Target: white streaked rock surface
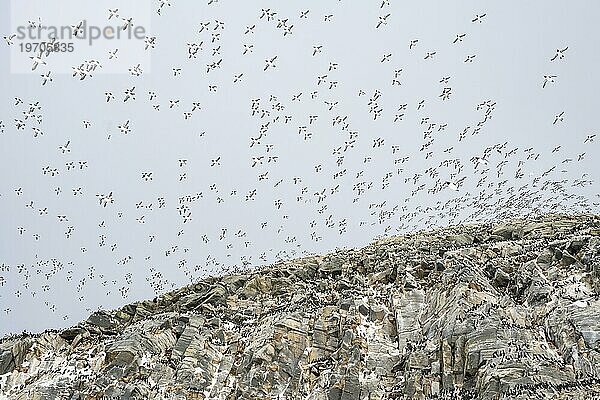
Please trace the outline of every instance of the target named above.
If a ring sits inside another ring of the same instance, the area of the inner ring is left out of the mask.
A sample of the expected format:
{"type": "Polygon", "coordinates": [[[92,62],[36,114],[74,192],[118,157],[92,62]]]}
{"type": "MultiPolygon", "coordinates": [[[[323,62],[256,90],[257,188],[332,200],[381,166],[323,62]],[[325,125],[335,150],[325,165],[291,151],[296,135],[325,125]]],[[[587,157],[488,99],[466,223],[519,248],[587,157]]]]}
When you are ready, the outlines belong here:
{"type": "Polygon", "coordinates": [[[589,399],[600,394],[600,217],[589,215],[572,216],[545,216],[536,221],[512,221],[498,225],[465,226],[382,240],[365,248],[289,261],[243,275],[207,279],[149,301],[131,304],[119,310],[97,312],[78,325],[63,331],[4,338],[0,344],[0,399],[96,399],[104,397],[157,399],[472,399],[589,399]]]}

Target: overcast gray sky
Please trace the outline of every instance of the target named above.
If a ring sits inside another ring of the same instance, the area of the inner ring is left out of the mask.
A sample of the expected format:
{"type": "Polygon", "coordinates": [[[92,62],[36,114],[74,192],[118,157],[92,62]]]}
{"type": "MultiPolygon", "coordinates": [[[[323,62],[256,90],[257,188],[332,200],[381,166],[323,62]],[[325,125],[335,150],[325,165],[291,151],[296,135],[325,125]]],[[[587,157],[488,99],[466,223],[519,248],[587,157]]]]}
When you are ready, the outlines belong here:
{"type": "MultiPolygon", "coordinates": [[[[598,141],[588,137],[598,131],[599,2],[519,1],[490,2],[474,1],[301,1],[187,2],[173,0],[157,14],[160,2],[75,2],[60,9],[43,2],[1,2],[0,7],[0,36],[8,36],[29,20],[48,25],[76,25],[82,20],[99,27],[124,23],[129,18],[156,42],[146,50],[144,39],[116,43],[100,38],[91,46],[74,38],[74,54],[52,54],[32,72],[32,53],[20,52],[27,39],[0,43],[0,183],[0,334],[73,325],[97,308],[113,308],[221,271],[221,265],[259,265],[303,254],[365,245],[376,237],[472,220],[471,198],[489,196],[490,204],[523,188],[546,199],[557,196],[555,182],[563,181],[564,195],[581,196],[530,203],[535,210],[559,201],[559,211],[598,211],[598,141]],[[90,77],[72,76],[72,67],[96,59],[101,66],[90,77]],[[449,208],[427,210],[452,199],[465,208],[453,219],[449,208]],[[484,149],[507,142],[487,154],[488,164],[475,169],[472,157],[485,155],[484,149]],[[115,202],[102,208],[98,196],[111,193],[115,202]],[[180,196],[203,195],[181,209],[180,196]],[[135,87],[135,98],[124,102],[126,90],[135,87]],[[118,128],[128,120],[131,132],[124,134],[118,128]],[[445,87],[451,89],[447,101],[439,97],[445,87]],[[544,75],[556,76],[543,89],[544,75]],[[119,17],[109,18],[109,9],[118,9],[119,17]],[[128,72],[140,64],[141,76],[128,72]],[[550,59],[567,46],[562,58],[550,59]],[[261,17],[263,8],[277,14],[261,17]],[[188,51],[199,44],[195,59],[188,51]],[[372,107],[382,110],[374,121],[372,107]],[[146,172],[152,172],[152,180],[141,179],[146,172]],[[182,215],[191,212],[191,220],[185,223],[182,215]],[[264,67],[276,55],[275,66],[264,67]],[[119,47],[116,59],[108,53],[119,47]],[[455,160],[456,170],[444,160],[455,160]],[[52,80],[42,84],[48,71],[52,80]],[[203,21],[211,23],[200,33],[203,21]]],[[[527,209],[499,207],[513,216],[527,209]]]]}

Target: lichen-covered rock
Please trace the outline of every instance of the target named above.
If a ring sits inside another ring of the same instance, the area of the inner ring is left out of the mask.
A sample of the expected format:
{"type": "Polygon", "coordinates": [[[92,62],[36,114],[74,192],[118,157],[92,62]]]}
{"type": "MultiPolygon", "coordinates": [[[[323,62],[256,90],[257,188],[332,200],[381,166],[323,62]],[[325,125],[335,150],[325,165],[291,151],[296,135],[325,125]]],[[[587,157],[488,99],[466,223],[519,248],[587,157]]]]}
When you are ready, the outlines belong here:
{"type": "Polygon", "coordinates": [[[554,215],[532,220],[516,220],[494,225],[463,226],[381,240],[365,248],[289,261],[244,274],[213,278],[167,293],[156,299],[128,305],[116,311],[98,311],[78,325],[62,331],[6,337],[0,341],[0,399],[90,399],[111,398],[154,399],[306,399],[317,400],[368,399],[600,399],[600,217],[591,215],[564,216],[554,215]]]}

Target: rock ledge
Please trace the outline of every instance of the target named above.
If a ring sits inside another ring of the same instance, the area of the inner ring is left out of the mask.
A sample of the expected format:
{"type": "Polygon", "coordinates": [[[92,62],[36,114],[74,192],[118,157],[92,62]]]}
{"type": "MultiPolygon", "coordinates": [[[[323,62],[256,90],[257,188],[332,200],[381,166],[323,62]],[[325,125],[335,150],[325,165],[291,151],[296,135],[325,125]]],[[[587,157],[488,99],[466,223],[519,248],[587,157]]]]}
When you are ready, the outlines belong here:
{"type": "Polygon", "coordinates": [[[245,274],[211,278],[151,300],[128,305],[118,310],[93,313],[86,321],[65,330],[6,337],[0,340],[0,399],[337,399],[599,399],[600,391],[600,215],[548,215],[535,220],[515,220],[500,224],[462,226],[381,240],[364,248],[288,261],[245,274]]]}

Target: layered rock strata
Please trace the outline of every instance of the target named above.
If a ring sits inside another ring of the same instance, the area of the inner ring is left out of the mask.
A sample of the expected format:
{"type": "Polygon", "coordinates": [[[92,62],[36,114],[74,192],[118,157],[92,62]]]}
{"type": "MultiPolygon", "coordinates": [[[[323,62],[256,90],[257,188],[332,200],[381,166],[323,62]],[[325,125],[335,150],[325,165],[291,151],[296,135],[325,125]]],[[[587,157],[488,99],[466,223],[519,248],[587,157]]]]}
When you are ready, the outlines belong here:
{"type": "Polygon", "coordinates": [[[243,274],[210,278],[147,301],[130,304],[118,310],[95,312],[84,322],[65,330],[6,337],[0,341],[0,399],[312,399],[316,400],[381,399],[600,399],[600,216],[588,215],[552,215],[533,220],[517,220],[496,224],[464,226],[385,239],[358,250],[347,250],[280,263],[243,274]]]}

